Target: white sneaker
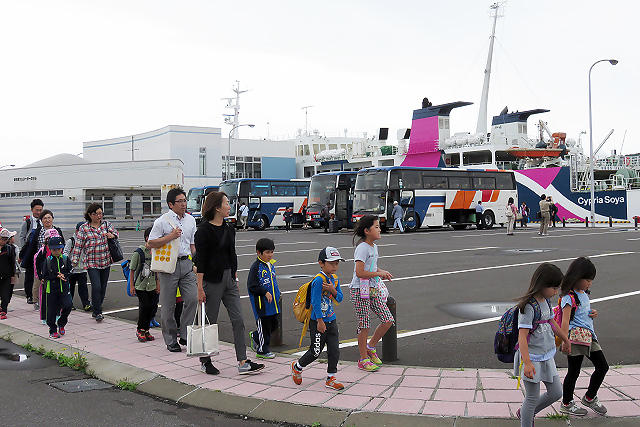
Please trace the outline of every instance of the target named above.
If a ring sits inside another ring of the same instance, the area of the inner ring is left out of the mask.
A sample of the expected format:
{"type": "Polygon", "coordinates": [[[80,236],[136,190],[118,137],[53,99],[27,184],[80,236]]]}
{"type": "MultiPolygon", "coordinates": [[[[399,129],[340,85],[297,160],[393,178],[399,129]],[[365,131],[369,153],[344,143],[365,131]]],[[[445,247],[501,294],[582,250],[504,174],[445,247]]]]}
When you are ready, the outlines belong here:
{"type": "Polygon", "coordinates": [[[581,417],[587,415],[587,410],[583,408],[579,407],[575,401],[571,401],[568,405],[565,405],[565,404],[561,402],[559,411],[562,413],[569,415],[577,416],[581,417]]]}
{"type": "Polygon", "coordinates": [[[586,396],[582,396],[581,402],[583,405],[593,410],[597,413],[601,415],[605,415],[607,413],[607,409],[604,405],[600,404],[598,397],[596,396],[593,400],[589,401],[586,396]]]}

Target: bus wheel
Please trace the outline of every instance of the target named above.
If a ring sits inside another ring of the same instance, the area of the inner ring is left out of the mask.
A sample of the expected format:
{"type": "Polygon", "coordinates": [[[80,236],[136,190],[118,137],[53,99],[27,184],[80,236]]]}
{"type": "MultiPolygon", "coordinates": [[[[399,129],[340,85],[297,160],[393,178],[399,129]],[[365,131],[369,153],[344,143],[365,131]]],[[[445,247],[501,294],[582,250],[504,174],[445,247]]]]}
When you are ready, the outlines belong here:
{"type": "Polygon", "coordinates": [[[484,214],[483,218],[483,222],[484,228],[492,228],[495,224],[495,218],[493,212],[489,211],[484,214]]]}
{"type": "Polygon", "coordinates": [[[420,226],[420,222],[418,214],[414,212],[413,217],[413,219],[409,221],[406,221],[406,230],[409,231],[413,232],[417,230],[420,226]]]}
{"type": "Polygon", "coordinates": [[[268,226],[268,219],[265,217],[267,216],[262,215],[257,221],[258,225],[255,227],[256,229],[261,231],[267,228],[268,226]]]}

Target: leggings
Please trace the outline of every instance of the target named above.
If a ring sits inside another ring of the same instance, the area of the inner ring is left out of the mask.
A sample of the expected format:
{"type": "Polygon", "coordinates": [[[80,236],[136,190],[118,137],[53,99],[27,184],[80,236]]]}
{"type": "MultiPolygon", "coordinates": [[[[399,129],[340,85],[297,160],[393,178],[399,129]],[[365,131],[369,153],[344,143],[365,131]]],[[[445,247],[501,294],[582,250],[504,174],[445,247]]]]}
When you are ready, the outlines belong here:
{"type": "MultiPolygon", "coordinates": [[[[587,357],[593,364],[595,369],[590,378],[589,386],[586,395],[589,399],[595,398],[600,387],[609,368],[608,364],[602,351],[593,351],[587,357]]],[[[568,370],[563,383],[563,403],[568,404],[572,401],[576,382],[579,376],[584,356],[581,355],[577,356],[568,356],[568,370]]]]}
{"type": "Polygon", "coordinates": [[[536,383],[528,381],[522,381],[525,391],[525,397],[521,409],[521,427],[531,427],[533,424],[534,416],[541,411],[562,397],[562,387],[559,376],[555,375],[552,382],[544,382],[547,390],[544,394],[540,395],[540,383],[536,383]]]}

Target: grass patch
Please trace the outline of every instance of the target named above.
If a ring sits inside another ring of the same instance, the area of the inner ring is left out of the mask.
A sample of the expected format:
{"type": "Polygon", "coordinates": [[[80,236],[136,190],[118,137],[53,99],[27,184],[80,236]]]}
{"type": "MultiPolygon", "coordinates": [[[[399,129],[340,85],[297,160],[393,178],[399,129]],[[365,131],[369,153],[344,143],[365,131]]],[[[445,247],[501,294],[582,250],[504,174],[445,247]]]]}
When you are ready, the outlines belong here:
{"type": "Polygon", "coordinates": [[[311,424],[311,427],[321,427],[321,423],[319,422],[313,422],[315,423],[311,424]]]}
{"type": "Polygon", "coordinates": [[[127,381],[127,378],[125,378],[121,380],[116,385],[116,387],[122,390],[132,391],[136,390],[139,383],[136,383],[127,381]]]}
{"type": "Polygon", "coordinates": [[[42,346],[36,347],[29,343],[22,346],[25,350],[36,353],[47,359],[56,360],[60,366],[66,367],[83,372],[91,376],[95,376],[86,370],[88,363],[85,357],[78,352],[74,352],[72,356],[69,356],[63,353],[57,353],[52,350],[47,350],[42,346]]]}
{"type": "Polygon", "coordinates": [[[465,371],[465,368],[462,367],[462,368],[457,369],[457,371],[465,371]]]}
{"type": "Polygon", "coordinates": [[[565,420],[565,421],[570,419],[569,415],[565,414],[555,413],[549,413],[544,417],[551,420],[565,420]]]}

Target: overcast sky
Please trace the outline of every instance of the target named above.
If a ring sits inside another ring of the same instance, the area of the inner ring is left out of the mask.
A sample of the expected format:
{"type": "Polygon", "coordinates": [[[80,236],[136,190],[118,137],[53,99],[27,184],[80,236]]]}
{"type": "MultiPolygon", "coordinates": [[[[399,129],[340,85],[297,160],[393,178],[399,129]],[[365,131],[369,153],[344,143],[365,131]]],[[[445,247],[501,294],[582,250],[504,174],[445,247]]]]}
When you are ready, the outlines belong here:
{"type": "MultiPolygon", "coordinates": [[[[309,111],[309,127],[329,136],[371,134],[381,127],[410,127],[412,112],[426,95],[435,104],[461,100],[475,103],[451,113],[452,131],[475,131],[491,24],[488,0],[438,1],[327,0],[320,2],[282,1],[126,1],[2,0],[0,12],[0,83],[0,117],[3,153],[2,165],[14,163],[19,166],[60,152],[81,153],[82,142],[124,136],[156,129],[171,124],[221,127],[225,136],[230,128],[223,124],[224,97],[230,96],[235,79],[250,91],[242,97],[241,122],[257,124],[254,129],[241,128],[241,137],[285,138],[304,126],[303,106],[314,105],[309,111]]],[[[616,131],[603,151],[619,148],[627,128],[623,152],[640,152],[639,98],[640,57],[638,19],[640,7],[636,1],[510,0],[498,22],[489,104],[489,120],[506,105],[511,109],[549,108],[552,112],[538,116],[548,122],[551,131],[564,131],[576,139],[580,130],[588,130],[587,71],[595,60],[612,57],[620,61],[619,65],[597,64],[592,76],[593,94],[594,140],[600,141],[612,127],[616,131]]],[[[529,121],[530,136],[535,132],[535,119],[529,121]]]]}

